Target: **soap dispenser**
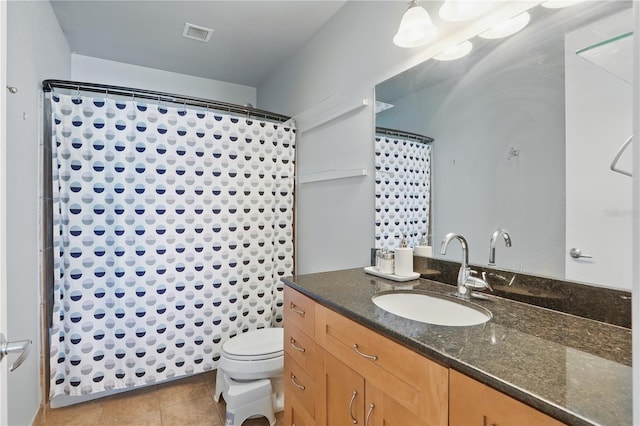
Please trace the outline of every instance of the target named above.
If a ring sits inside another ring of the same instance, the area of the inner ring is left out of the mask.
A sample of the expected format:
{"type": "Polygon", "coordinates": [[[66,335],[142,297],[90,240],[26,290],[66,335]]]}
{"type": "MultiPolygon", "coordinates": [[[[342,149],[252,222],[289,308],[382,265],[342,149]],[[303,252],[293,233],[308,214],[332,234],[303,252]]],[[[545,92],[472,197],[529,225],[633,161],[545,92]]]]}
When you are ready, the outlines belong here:
{"type": "Polygon", "coordinates": [[[406,240],[404,234],[403,235],[400,247],[395,249],[395,261],[394,274],[398,276],[404,277],[409,276],[413,274],[413,252],[411,248],[407,247],[406,240]]]}
{"type": "Polygon", "coordinates": [[[414,247],[414,251],[413,252],[415,256],[426,257],[432,257],[433,255],[432,247],[428,245],[426,234],[421,234],[421,238],[419,244],[414,247]]]}

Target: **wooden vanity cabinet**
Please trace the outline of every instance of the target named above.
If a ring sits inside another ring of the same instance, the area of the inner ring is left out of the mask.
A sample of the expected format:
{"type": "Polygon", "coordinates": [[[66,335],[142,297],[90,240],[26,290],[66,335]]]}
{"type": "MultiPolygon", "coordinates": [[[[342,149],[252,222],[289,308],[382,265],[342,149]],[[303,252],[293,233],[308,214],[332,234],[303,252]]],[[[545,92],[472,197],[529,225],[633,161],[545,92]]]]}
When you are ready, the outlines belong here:
{"type": "Polygon", "coordinates": [[[381,335],[325,307],[287,286],[284,292],[284,340],[285,426],[359,425],[366,426],[401,425],[505,426],[538,425],[562,425],[558,421],[516,400],[466,376],[432,361],[381,335]]]}
{"type": "Polygon", "coordinates": [[[316,387],[316,372],[323,361],[319,358],[314,336],[315,330],[315,302],[298,292],[285,286],[284,297],[284,370],[283,377],[285,388],[285,405],[284,420],[286,425],[307,426],[315,425],[316,387]]]}
{"type": "Polygon", "coordinates": [[[319,388],[318,401],[318,424],[327,425],[355,425],[372,426],[395,425],[434,425],[439,424],[440,419],[424,419],[395,400],[392,388],[388,388],[383,391],[332,355],[323,350],[323,368],[322,375],[318,381],[319,388]]]}
{"type": "Polygon", "coordinates": [[[359,424],[367,426],[381,424],[444,425],[448,424],[448,369],[361,325],[320,305],[316,305],[316,343],[324,350],[322,374],[317,381],[321,399],[318,404],[318,418],[321,424],[344,424],[322,416],[332,416],[337,409],[341,419],[348,419],[352,425],[351,413],[346,408],[353,407],[353,413],[359,424]],[[351,397],[359,401],[351,403],[351,397]],[[360,377],[360,383],[355,380],[356,376],[360,377]]]}
{"type": "Polygon", "coordinates": [[[450,416],[449,421],[451,426],[520,426],[525,425],[548,426],[558,426],[564,424],[557,420],[471,378],[454,370],[450,370],[450,416]]]}

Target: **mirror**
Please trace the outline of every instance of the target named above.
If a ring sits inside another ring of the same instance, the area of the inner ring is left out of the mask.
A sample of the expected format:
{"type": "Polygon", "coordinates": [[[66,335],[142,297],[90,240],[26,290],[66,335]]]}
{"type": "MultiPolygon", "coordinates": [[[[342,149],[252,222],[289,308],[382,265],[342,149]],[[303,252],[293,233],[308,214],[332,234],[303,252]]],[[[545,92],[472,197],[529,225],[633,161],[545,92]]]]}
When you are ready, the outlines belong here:
{"type": "MultiPolygon", "coordinates": [[[[488,265],[491,236],[497,228],[507,229],[513,244],[508,248],[502,236],[497,240],[495,266],[502,269],[629,290],[631,286],[631,236],[632,214],[630,177],[611,170],[611,162],[632,132],[631,66],[633,62],[630,32],[633,28],[630,1],[602,2],[587,1],[562,9],[547,9],[539,5],[530,9],[531,19],[527,27],[515,35],[500,39],[472,38],[473,50],[468,56],[452,61],[428,60],[376,86],[376,100],[393,106],[376,114],[376,126],[424,135],[434,139],[431,148],[431,185],[429,235],[434,257],[460,262],[462,250],[452,244],[444,257],[439,254],[441,239],[449,232],[458,232],[468,240],[470,263],[488,265]],[[570,249],[578,249],[583,257],[571,257],[570,249]]],[[[631,170],[630,150],[619,157],[618,169],[631,170]]]]}

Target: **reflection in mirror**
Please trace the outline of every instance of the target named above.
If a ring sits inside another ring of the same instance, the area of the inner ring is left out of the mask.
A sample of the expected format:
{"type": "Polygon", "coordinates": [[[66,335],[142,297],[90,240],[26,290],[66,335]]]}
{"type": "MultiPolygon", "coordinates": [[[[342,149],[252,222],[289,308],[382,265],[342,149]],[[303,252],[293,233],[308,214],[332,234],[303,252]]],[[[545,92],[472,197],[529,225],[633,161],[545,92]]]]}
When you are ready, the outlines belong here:
{"type": "MultiPolygon", "coordinates": [[[[429,239],[437,249],[445,234],[456,231],[469,240],[471,263],[485,265],[489,262],[491,236],[498,229],[506,229],[513,242],[509,248],[500,239],[495,249],[495,263],[497,268],[624,289],[631,289],[631,178],[610,169],[611,162],[632,131],[631,88],[627,81],[633,52],[622,44],[633,25],[630,1],[600,2],[588,1],[563,9],[531,8],[529,25],[517,34],[501,39],[472,38],[474,49],[468,56],[454,61],[442,62],[431,59],[376,86],[376,100],[393,106],[376,114],[376,125],[431,136],[436,141],[431,152],[431,196],[426,207],[432,218],[429,239]],[[572,249],[580,250],[582,257],[570,256],[572,249]]],[[[631,156],[628,152],[621,155],[618,168],[631,171],[631,156]]],[[[452,248],[444,258],[459,262],[461,254],[452,248]]]]}
{"type": "Polygon", "coordinates": [[[391,250],[399,246],[403,237],[408,247],[414,247],[420,243],[421,239],[429,234],[431,187],[431,143],[433,139],[419,134],[380,127],[376,127],[375,140],[375,247],[391,250]]]}

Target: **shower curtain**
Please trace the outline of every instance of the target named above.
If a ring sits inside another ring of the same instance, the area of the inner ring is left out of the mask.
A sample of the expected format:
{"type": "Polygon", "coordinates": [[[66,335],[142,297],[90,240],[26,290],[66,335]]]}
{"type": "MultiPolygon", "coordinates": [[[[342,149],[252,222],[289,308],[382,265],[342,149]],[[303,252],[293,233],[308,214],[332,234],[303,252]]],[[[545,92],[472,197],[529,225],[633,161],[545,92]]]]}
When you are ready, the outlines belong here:
{"type": "Polygon", "coordinates": [[[418,244],[422,235],[426,236],[429,230],[431,173],[430,165],[431,153],[431,145],[413,140],[400,136],[393,136],[385,134],[376,134],[374,143],[375,155],[375,247],[392,250],[400,245],[404,233],[408,246],[412,247],[418,244]]]}
{"type": "Polygon", "coordinates": [[[282,285],[279,278],[293,272],[293,193],[295,129],[286,125],[186,107],[51,93],[54,213],[53,227],[55,287],[50,349],[51,396],[89,394],[108,390],[128,388],[215,369],[223,343],[232,336],[258,328],[275,326],[282,321],[282,285]]]}

